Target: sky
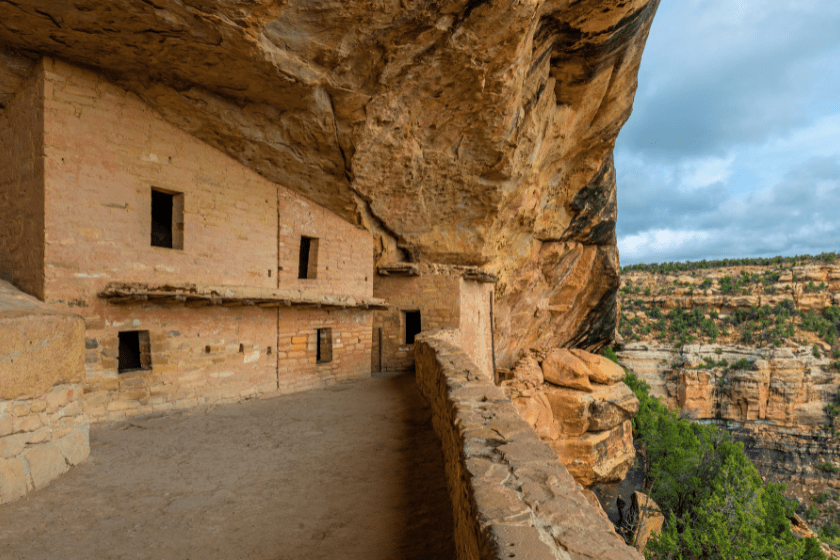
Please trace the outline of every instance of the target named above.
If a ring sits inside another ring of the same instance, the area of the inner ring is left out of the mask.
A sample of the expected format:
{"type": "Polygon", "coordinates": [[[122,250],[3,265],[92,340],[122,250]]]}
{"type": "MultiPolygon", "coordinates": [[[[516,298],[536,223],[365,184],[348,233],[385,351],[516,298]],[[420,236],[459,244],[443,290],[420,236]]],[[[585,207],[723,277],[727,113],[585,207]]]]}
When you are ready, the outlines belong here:
{"type": "Polygon", "coordinates": [[[805,254],[840,251],[840,0],[662,0],[643,55],[633,113],[617,139],[615,154],[618,189],[618,243],[621,264],[805,254]]]}

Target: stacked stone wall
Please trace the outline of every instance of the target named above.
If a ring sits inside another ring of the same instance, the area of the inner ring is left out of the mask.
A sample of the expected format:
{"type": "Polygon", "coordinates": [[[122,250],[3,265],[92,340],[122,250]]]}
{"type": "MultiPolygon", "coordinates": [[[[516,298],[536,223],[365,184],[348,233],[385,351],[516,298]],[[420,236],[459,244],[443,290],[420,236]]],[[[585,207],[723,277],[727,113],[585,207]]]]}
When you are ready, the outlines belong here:
{"type": "Polygon", "coordinates": [[[311,312],[305,315],[281,309],[278,333],[278,370],[279,388],[281,392],[289,393],[318,387],[338,382],[370,377],[371,330],[372,311],[329,311],[323,310],[311,312]],[[333,358],[330,362],[318,364],[316,358],[316,332],[318,328],[331,328],[333,358]]]}
{"type": "Polygon", "coordinates": [[[57,385],[45,394],[33,399],[0,400],[0,504],[13,501],[33,490],[41,488],[89,456],[89,424],[81,405],[82,388],[80,384],[57,385]]]}
{"type": "Polygon", "coordinates": [[[357,297],[370,297],[373,292],[373,238],[366,230],[352,226],[328,210],[304,199],[284,189],[280,189],[278,201],[279,219],[278,252],[280,261],[278,275],[279,287],[311,291],[326,295],[347,295],[357,297]],[[302,235],[317,239],[317,273],[314,279],[299,279],[299,265],[300,243],[302,235]]]}
{"type": "MultiPolygon", "coordinates": [[[[420,276],[385,276],[377,275],[374,281],[374,295],[391,303],[393,307],[385,311],[376,311],[374,319],[374,330],[378,339],[378,329],[382,328],[381,358],[380,371],[408,371],[414,367],[414,345],[405,343],[405,311],[420,311],[422,330],[455,329],[460,326],[461,307],[460,285],[462,281],[458,276],[442,274],[424,274],[420,276]]],[[[379,361],[379,354],[372,359],[373,364],[379,361]]]]}
{"type": "Polygon", "coordinates": [[[5,109],[0,112],[0,200],[0,279],[8,281],[30,294],[43,299],[44,279],[44,199],[43,184],[44,168],[42,152],[44,128],[43,115],[42,72],[38,68],[20,87],[5,109]]]}
{"type": "Polygon", "coordinates": [[[415,350],[417,385],[432,407],[433,425],[443,447],[449,492],[454,509],[456,545],[459,559],[499,560],[504,558],[559,559],[642,559],[641,554],[624,544],[599,506],[593,504],[552,450],[517,412],[514,406],[460,347],[461,333],[457,331],[437,331],[420,334],[415,350]]]}
{"type": "Polygon", "coordinates": [[[0,280],[0,503],[10,502],[47,483],[87,457],[89,453],[88,434],[89,424],[81,406],[82,352],[84,341],[83,321],[77,316],[55,310],[0,280]]]}

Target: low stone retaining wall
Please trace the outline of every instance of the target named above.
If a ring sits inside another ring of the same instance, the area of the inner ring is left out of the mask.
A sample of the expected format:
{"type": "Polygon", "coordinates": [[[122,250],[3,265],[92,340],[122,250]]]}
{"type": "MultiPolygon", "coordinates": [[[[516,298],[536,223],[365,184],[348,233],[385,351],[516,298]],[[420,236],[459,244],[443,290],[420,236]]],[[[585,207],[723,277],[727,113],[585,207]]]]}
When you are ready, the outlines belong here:
{"type": "Polygon", "coordinates": [[[0,280],[0,504],[16,500],[34,489],[39,489],[89,456],[89,424],[81,405],[84,356],[84,319],[72,314],[55,310],[0,280]]]}
{"type": "Polygon", "coordinates": [[[415,341],[416,383],[432,407],[434,428],[442,444],[455,522],[454,534],[459,560],[490,560],[516,558],[533,560],[642,559],[641,554],[625,544],[603,512],[587,496],[552,450],[520,415],[501,389],[479,370],[459,346],[460,332],[451,330],[423,332],[415,341]]]}
{"type": "Polygon", "coordinates": [[[0,504],[15,500],[35,489],[41,488],[89,456],[89,423],[83,413],[81,405],[82,387],[78,384],[56,386],[40,398],[19,400],[0,400],[0,504]]]}

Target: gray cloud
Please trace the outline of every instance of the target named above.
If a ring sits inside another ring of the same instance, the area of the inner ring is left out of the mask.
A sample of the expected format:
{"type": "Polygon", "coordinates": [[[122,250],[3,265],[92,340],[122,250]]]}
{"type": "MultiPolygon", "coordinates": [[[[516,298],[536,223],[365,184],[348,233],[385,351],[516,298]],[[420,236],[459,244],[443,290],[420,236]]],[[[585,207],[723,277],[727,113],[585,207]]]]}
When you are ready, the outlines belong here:
{"type": "Polygon", "coordinates": [[[795,3],[777,0],[684,0],[662,4],[655,20],[642,65],[633,113],[615,145],[619,211],[617,229],[623,263],[813,253],[840,249],[840,100],[840,3],[835,0],[801,0],[795,3]]]}
{"type": "MultiPolygon", "coordinates": [[[[676,206],[672,207],[666,192],[659,185],[651,189],[664,208],[659,212],[671,213],[670,220],[650,220],[646,227],[638,227],[631,231],[623,226],[622,209],[619,205],[619,222],[624,229],[619,238],[622,263],[694,260],[706,258],[725,258],[788,255],[840,250],[840,221],[837,216],[840,205],[840,155],[833,157],[813,158],[788,172],[778,184],[742,197],[726,194],[714,204],[698,204],[686,210],[685,205],[690,197],[676,197],[676,206]]],[[[701,196],[725,192],[713,186],[701,196]]]]}
{"type": "Polygon", "coordinates": [[[804,10],[783,2],[767,0],[767,10],[753,18],[745,18],[742,25],[728,25],[723,17],[731,8],[731,1],[702,2],[703,9],[682,1],[663,6],[655,19],[640,74],[640,85],[633,116],[620,137],[622,148],[668,159],[718,153],[735,144],[759,141],[771,134],[783,134],[814,119],[816,106],[835,101],[840,74],[836,61],[840,50],[840,4],[834,0],[804,2],[804,10]],[[721,18],[709,20],[713,13],[721,13],[721,18]]]}

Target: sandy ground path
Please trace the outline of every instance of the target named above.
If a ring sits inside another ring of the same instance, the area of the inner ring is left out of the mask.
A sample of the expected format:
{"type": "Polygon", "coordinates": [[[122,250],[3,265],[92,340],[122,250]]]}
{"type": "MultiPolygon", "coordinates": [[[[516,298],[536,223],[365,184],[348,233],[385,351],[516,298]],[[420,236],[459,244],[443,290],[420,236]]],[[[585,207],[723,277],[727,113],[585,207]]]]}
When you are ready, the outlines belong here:
{"type": "Polygon", "coordinates": [[[454,559],[451,509],[446,489],[440,445],[432,431],[429,412],[414,385],[413,375],[401,375],[362,381],[304,393],[143,419],[91,430],[91,458],[48,486],[17,502],[0,507],[0,560],[48,559],[74,560],[125,559],[188,560],[454,559]]]}

